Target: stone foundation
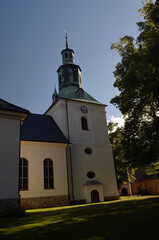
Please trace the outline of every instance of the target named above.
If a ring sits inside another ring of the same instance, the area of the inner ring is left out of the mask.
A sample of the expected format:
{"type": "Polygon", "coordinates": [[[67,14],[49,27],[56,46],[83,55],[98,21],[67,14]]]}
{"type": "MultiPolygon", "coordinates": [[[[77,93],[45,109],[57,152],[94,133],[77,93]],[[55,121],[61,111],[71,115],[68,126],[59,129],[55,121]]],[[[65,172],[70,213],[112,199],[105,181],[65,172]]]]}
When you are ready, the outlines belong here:
{"type": "Polygon", "coordinates": [[[63,195],[59,196],[54,196],[44,197],[28,198],[21,198],[20,201],[20,208],[26,209],[39,208],[46,208],[58,206],[70,205],[70,199],[68,195],[63,195]]]}
{"type": "MultiPolygon", "coordinates": [[[[60,196],[53,196],[45,197],[27,198],[21,198],[20,201],[20,208],[26,209],[41,208],[46,208],[60,206],[66,206],[72,204],[72,205],[77,204],[84,204],[86,203],[85,199],[71,201],[70,203],[70,197],[67,195],[62,195],[60,196]]],[[[119,195],[115,195],[117,196],[112,196],[104,197],[104,201],[118,200],[119,199],[119,195]]],[[[1,205],[1,200],[0,203],[1,205]]]]}
{"type": "Polygon", "coordinates": [[[84,199],[80,199],[82,200],[77,200],[71,201],[71,205],[77,205],[82,204],[86,204],[86,200],[84,199]]]}
{"type": "Polygon", "coordinates": [[[15,199],[1,199],[0,202],[0,209],[8,209],[15,208],[19,208],[19,198],[15,199]]]}
{"type": "Polygon", "coordinates": [[[112,196],[104,197],[104,201],[108,201],[117,200],[119,199],[119,195],[115,195],[117,196],[112,196]]]}

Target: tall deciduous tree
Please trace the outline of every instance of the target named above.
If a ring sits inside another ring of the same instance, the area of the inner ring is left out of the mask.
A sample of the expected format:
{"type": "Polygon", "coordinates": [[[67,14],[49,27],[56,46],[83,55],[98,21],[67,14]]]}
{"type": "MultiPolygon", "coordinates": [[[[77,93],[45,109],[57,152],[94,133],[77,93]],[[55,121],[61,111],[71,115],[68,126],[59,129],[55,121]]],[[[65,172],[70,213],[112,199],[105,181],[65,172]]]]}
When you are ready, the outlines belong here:
{"type": "Polygon", "coordinates": [[[111,48],[117,50],[121,57],[121,61],[116,65],[116,69],[114,73],[115,79],[114,86],[118,88],[120,94],[111,99],[111,103],[118,107],[124,116],[126,117],[125,124],[123,131],[124,143],[125,150],[124,157],[130,167],[138,167],[140,166],[145,167],[159,161],[159,0],[154,2],[149,0],[145,4],[139,11],[144,18],[144,21],[137,23],[140,33],[136,40],[130,36],[126,36],[120,39],[119,43],[113,43],[111,48]]]}
{"type": "Polygon", "coordinates": [[[134,181],[135,179],[134,175],[135,171],[134,169],[130,169],[124,156],[125,150],[123,143],[123,128],[118,127],[118,125],[111,122],[108,125],[108,130],[110,142],[112,146],[113,152],[114,161],[115,165],[117,180],[118,188],[120,188],[120,185],[129,181],[134,181]]]}

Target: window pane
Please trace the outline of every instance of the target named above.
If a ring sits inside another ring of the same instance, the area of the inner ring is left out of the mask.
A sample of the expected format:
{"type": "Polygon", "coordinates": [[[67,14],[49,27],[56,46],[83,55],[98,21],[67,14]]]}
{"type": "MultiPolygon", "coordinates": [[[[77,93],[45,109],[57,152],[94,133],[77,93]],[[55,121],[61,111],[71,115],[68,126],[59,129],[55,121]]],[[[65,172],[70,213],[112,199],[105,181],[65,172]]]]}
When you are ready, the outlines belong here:
{"type": "Polygon", "coordinates": [[[47,159],[45,159],[44,162],[44,167],[47,167],[47,159]]]}
{"type": "Polygon", "coordinates": [[[28,168],[26,166],[23,170],[23,177],[26,177],[24,178],[28,177],[28,168]]]}
{"type": "Polygon", "coordinates": [[[88,130],[88,128],[87,119],[83,117],[81,118],[82,130],[88,130]]]}
{"type": "Polygon", "coordinates": [[[45,159],[44,162],[44,189],[50,189],[54,187],[53,184],[54,180],[53,182],[53,161],[50,159],[45,159]]]}
{"type": "Polygon", "coordinates": [[[45,167],[44,170],[44,177],[48,177],[48,167],[45,167]]]}
{"type": "Polygon", "coordinates": [[[27,190],[28,188],[28,161],[26,159],[22,158],[20,160],[19,175],[19,189],[22,190],[27,190]]]}
{"type": "Polygon", "coordinates": [[[28,179],[23,179],[23,190],[27,190],[28,188],[28,179]]]}
{"type": "Polygon", "coordinates": [[[92,154],[93,152],[94,151],[90,148],[85,148],[85,150],[84,150],[86,154],[92,154]]]}
{"type": "Polygon", "coordinates": [[[53,178],[50,178],[49,181],[49,188],[53,188],[53,178]]]}
{"type": "Polygon", "coordinates": [[[23,159],[23,166],[28,166],[28,163],[26,159],[23,159]]]}
{"type": "Polygon", "coordinates": [[[47,189],[48,189],[48,178],[45,178],[44,181],[44,188],[47,189]]]}
{"type": "Polygon", "coordinates": [[[52,168],[53,162],[52,164],[52,160],[49,159],[49,166],[51,166],[52,168]]]}
{"type": "Polygon", "coordinates": [[[53,168],[51,166],[49,169],[49,177],[53,177],[53,168]]]}
{"type": "Polygon", "coordinates": [[[87,177],[91,179],[95,177],[96,176],[94,172],[90,171],[87,173],[87,177]]]}

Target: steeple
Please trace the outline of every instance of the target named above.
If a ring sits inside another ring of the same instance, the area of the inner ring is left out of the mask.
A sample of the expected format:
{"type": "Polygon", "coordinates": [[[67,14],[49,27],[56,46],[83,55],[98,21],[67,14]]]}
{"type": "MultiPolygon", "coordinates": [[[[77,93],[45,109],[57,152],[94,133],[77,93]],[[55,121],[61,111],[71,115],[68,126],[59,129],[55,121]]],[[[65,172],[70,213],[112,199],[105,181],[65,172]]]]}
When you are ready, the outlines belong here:
{"type": "Polygon", "coordinates": [[[65,30],[65,36],[66,44],[66,48],[61,52],[62,56],[62,63],[65,64],[74,64],[74,51],[73,50],[68,48],[68,42],[67,33],[65,30]]]}
{"type": "Polygon", "coordinates": [[[57,73],[58,71],[59,90],[60,91],[63,87],[70,86],[74,85],[80,88],[82,87],[81,78],[81,70],[79,66],[74,63],[74,52],[72,49],[68,48],[68,43],[67,32],[65,32],[66,48],[61,52],[62,58],[62,65],[58,68],[57,73]]]}
{"type": "Polygon", "coordinates": [[[65,33],[66,45],[66,49],[68,49],[68,44],[67,35],[67,31],[65,29],[65,33]]]}
{"type": "Polygon", "coordinates": [[[61,98],[75,100],[84,101],[102,105],[101,104],[100,102],[99,102],[86,92],[82,89],[81,73],[81,69],[80,66],[75,64],[74,61],[74,52],[72,49],[68,48],[68,44],[67,33],[65,32],[66,33],[65,37],[66,43],[66,48],[61,52],[62,58],[62,64],[58,69],[57,71],[58,75],[58,81],[59,89],[58,93],[54,87],[54,92],[52,98],[54,103],[59,99],[61,98]]]}
{"type": "Polygon", "coordinates": [[[58,95],[56,90],[56,86],[54,86],[54,92],[52,96],[53,103],[54,102],[57,100],[58,95]]]}

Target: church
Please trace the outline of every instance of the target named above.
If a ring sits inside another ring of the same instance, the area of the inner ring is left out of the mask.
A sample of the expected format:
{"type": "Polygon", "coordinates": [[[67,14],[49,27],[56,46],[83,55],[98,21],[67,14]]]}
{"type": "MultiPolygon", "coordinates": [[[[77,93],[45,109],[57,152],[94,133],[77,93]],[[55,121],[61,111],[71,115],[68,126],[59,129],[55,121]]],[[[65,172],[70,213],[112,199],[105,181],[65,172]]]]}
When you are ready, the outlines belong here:
{"type": "Polygon", "coordinates": [[[105,201],[108,200],[118,199],[118,194],[115,171],[111,146],[109,141],[106,120],[105,105],[99,102],[90,95],[82,88],[81,71],[80,66],[75,64],[74,57],[74,51],[68,47],[67,35],[66,37],[66,48],[61,52],[62,58],[62,65],[57,69],[58,77],[58,90],[54,89],[51,106],[46,110],[44,114],[33,114],[29,111],[4,100],[0,98],[0,143],[1,147],[0,156],[0,209],[11,207],[20,207],[25,209],[34,208],[38,208],[105,201]]]}

